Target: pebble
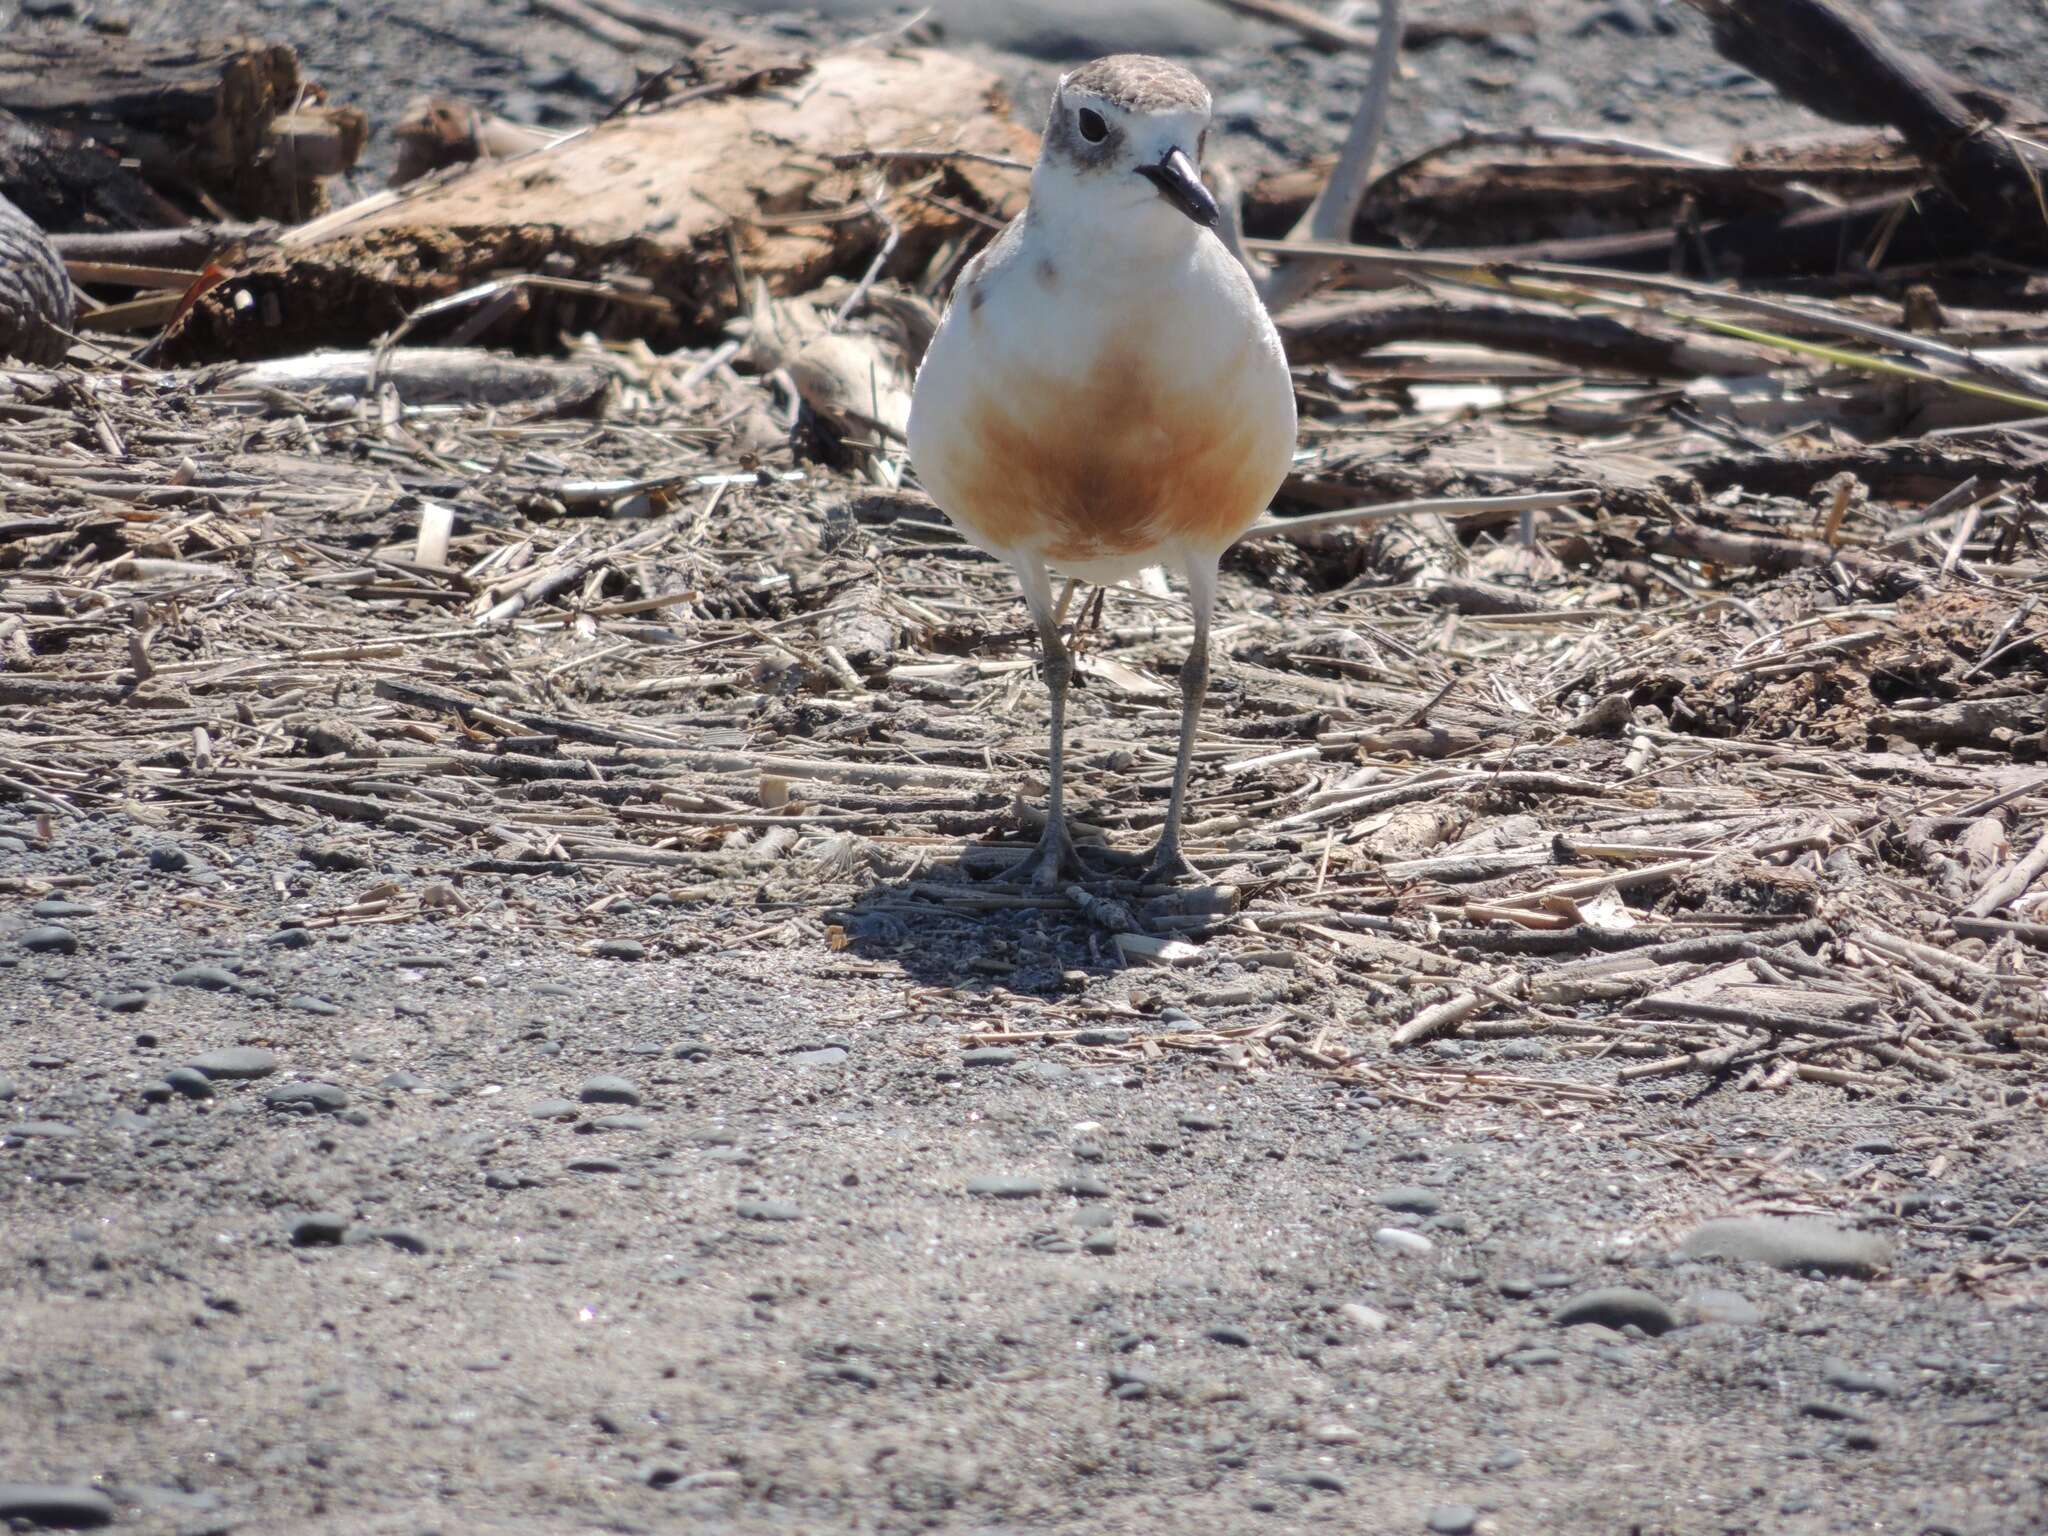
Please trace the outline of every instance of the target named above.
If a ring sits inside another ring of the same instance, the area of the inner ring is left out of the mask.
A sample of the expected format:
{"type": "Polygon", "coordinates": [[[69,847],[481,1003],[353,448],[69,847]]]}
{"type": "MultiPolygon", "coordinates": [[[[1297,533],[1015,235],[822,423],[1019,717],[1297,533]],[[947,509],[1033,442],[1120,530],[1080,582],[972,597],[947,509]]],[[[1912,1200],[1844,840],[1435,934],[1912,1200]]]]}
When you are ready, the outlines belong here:
{"type": "Polygon", "coordinates": [[[166,843],[151,849],[148,858],[149,867],[156,872],[182,875],[200,884],[218,884],[221,878],[204,860],[176,843],[166,843]]]}
{"type": "Polygon", "coordinates": [[[1511,1447],[1496,1452],[1487,1458],[1481,1465],[1481,1472],[1490,1475],[1512,1470],[1522,1464],[1525,1459],[1524,1452],[1511,1447]]]}
{"type": "Polygon", "coordinates": [[[1082,1199],[1105,1199],[1111,1192],[1110,1187],[1105,1181],[1086,1175],[1073,1175],[1061,1180],[1057,1186],[1060,1193],[1082,1199]]]}
{"type": "Polygon", "coordinates": [[[1763,1263],[1781,1270],[1816,1270],[1829,1275],[1871,1276],[1890,1264],[1891,1246],[1882,1238],[1857,1232],[1820,1219],[1759,1216],[1713,1220],[1699,1227],[1685,1238],[1678,1252],[1686,1258],[1731,1258],[1763,1263]]]}
{"type": "Polygon", "coordinates": [[[1403,1255],[1422,1256],[1434,1251],[1434,1243],[1420,1234],[1397,1228],[1382,1228],[1373,1233],[1373,1242],[1380,1247],[1403,1255]]]}
{"type": "Polygon", "coordinates": [[[609,1115],[597,1117],[580,1125],[576,1128],[579,1133],[626,1132],[637,1132],[649,1130],[654,1123],[650,1117],[638,1115],[609,1115]]]}
{"type": "Polygon", "coordinates": [[[1682,1300],[1681,1306],[1695,1322],[1748,1326],[1760,1325],[1764,1316],[1763,1311],[1741,1293],[1722,1289],[1706,1289],[1690,1294],[1682,1300]]]}
{"type": "Polygon", "coordinates": [[[87,1485],[0,1483],[0,1520],[25,1522],[32,1526],[72,1529],[96,1528],[112,1523],[116,1507],[106,1495],[87,1485]]]}
{"type": "Polygon", "coordinates": [[[52,1120],[25,1120],[0,1126],[0,1136],[18,1139],[66,1139],[77,1137],[80,1133],[76,1127],[67,1122],[52,1120]]]}
{"type": "Polygon", "coordinates": [[[588,1174],[616,1174],[624,1171],[624,1165],[613,1159],[598,1157],[588,1157],[571,1160],[564,1165],[569,1172],[588,1174]]]}
{"type": "Polygon", "coordinates": [[[583,1103],[637,1105],[642,1102],[642,1096],[637,1087],[627,1079],[617,1076],[601,1075],[590,1078],[582,1086],[579,1096],[583,1103]]]}
{"type": "Polygon", "coordinates": [[[1479,1513],[1475,1507],[1464,1505],[1439,1505],[1429,1511],[1426,1521],[1426,1528],[1437,1536],[1467,1536],[1477,1525],[1479,1513]]]}
{"type": "Polygon", "coordinates": [[[266,936],[263,942],[268,946],[289,950],[309,947],[315,943],[315,935],[311,930],[300,927],[291,927],[275,931],[266,936]]]}
{"type": "Polygon", "coordinates": [[[164,1073],[163,1081],[169,1088],[186,1097],[198,1100],[212,1099],[217,1095],[207,1074],[193,1067],[181,1066],[164,1073]]]}
{"type": "Polygon", "coordinates": [[[1082,1240],[1082,1248],[1084,1252],[1097,1256],[1108,1256],[1117,1253],[1117,1239],[1113,1233],[1102,1231],[1088,1233],[1082,1240]]]}
{"type": "Polygon", "coordinates": [[[318,1081],[282,1084],[266,1092],[263,1099],[270,1108],[293,1112],[337,1112],[347,1107],[348,1099],[344,1090],[333,1084],[318,1081]]]}
{"type": "Polygon", "coordinates": [[[302,1217],[293,1224],[290,1234],[291,1245],[298,1247],[321,1246],[336,1246],[343,1242],[349,1224],[345,1217],[331,1213],[316,1213],[302,1217]]]}
{"type": "Polygon", "coordinates": [[[70,929],[57,925],[44,925],[27,929],[21,935],[21,946],[30,953],[54,953],[68,955],[75,953],[78,947],[77,937],[70,929]]]}
{"type": "Polygon", "coordinates": [[[967,1192],[974,1195],[1003,1199],[1018,1199],[1039,1196],[1045,1192],[1046,1186],[1042,1180],[1029,1176],[994,1174],[975,1177],[967,1183],[967,1192]]]}
{"type": "Polygon", "coordinates": [[[1852,1408],[1824,1400],[1806,1400],[1799,1405],[1798,1412],[1803,1416],[1825,1421],[1861,1423],[1866,1421],[1863,1415],[1852,1408]]]}
{"type": "Polygon", "coordinates": [[[822,1047],[800,1050],[790,1053],[788,1059],[794,1064],[807,1067],[834,1067],[844,1064],[850,1054],[844,1046],[828,1045],[822,1047]]]}
{"type": "Polygon", "coordinates": [[[97,914],[97,908],[52,895],[37,902],[31,908],[31,914],[46,921],[60,921],[65,919],[89,917],[97,914]]]}
{"type": "Polygon", "coordinates": [[[487,1188],[506,1192],[541,1187],[542,1181],[527,1173],[492,1169],[485,1172],[484,1181],[487,1188]]]}
{"type": "Polygon", "coordinates": [[[230,990],[239,986],[239,980],[233,973],[219,966],[207,964],[196,964],[180,969],[169,978],[172,985],[193,987],[211,991],[230,990]]]}
{"type": "Polygon", "coordinates": [[[1649,1292],[1627,1287],[1603,1287],[1583,1292],[1562,1303],[1552,1315],[1553,1325],[1560,1327],[1599,1324],[1618,1330],[1631,1323],[1653,1337],[1662,1335],[1679,1325],[1676,1316],[1662,1300],[1649,1292]]]}
{"type": "Polygon", "coordinates": [[[1419,1186],[1403,1185],[1384,1188],[1374,1193],[1370,1198],[1382,1207],[1396,1211],[1435,1216],[1442,1208],[1441,1198],[1433,1191],[1419,1186]]]}
{"type": "Polygon", "coordinates": [[[340,1007],[328,1000],[311,994],[298,994],[287,999],[287,1006],[297,1010],[325,1017],[338,1016],[341,1012],[340,1007]]]}
{"type": "Polygon", "coordinates": [[[275,1053],[265,1048],[249,1046],[236,1046],[207,1052],[193,1059],[188,1065],[212,1079],[259,1079],[277,1071],[278,1059],[275,1053]]]}
{"type": "Polygon", "coordinates": [[[401,1251],[416,1255],[423,1255],[431,1251],[431,1245],[421,1236],[409,1229],[400,1226],[377,1231],[374,1235],[388,1245],[401,1251]]]}
{"type": "Polygon", "coordinates": [[[597,944],[593,952],[596,957],[621,961],[640,961],[646,957],[646,948],[640,941],[629,939],[608,939],[597,944]]]}
{"type": "Polygon", "coordinates": [[[740,1200],[736,1206],[736,1212],[742,1219],[776,1223],[793,1222],[802,1219],[802,1213],[799,1207],[786,1201],[768,1200],[740,1200]]]}
{"type": "Polygon", "coordinates": [[[1841,1360],[1829,1360],[1823,1365],[1822,1378],[1825,1383],[1841,1391],[1883,1397],[1895,1396],[1898,1389],[1896,1380],[1888,1374],[1866,1371],[1841,1360]]]}
{"type": "Polygon", "coordinates": [[[969,1067],[1002,1067],[1011,1065],[1019,1059],[1019,1052],[1011,1047],[985,1046],[964,1050],[961,1056],[961,1065],[969,1067]]]}
{"type": "Polygon", "coordinates": [[[3,1074],[0,1074],[0,1102],[6,1102],[15,1098],[17,1091],[11,1080],[3,1074]]]}
{"type": "Polygon", "coordinates": [[[100,1005],[115,1013],[129,1013],[138,1012],[148,1006],[150,994],[136,989],[105,994],[100,1001],[100,1005]]]}
{"type": "Polygon", "coordinates": [[[379,1086],[391,1092],[410,1092],[425,1086],[423,1080],[411,1072],[403,1070],[395,1070],[381,1079],[379,1086]]]}
{"type": "Polygon", "coordinates": [[[714,1048],[708,1041],[693,1039],[680,1042],[674,1047],[673,1054],[676,1058],[686,1061],[694,1061],[708,1059],[712,1056],[714,1048]]]}
{"type": "Polygon", "coordinates": [[[1362,1303],[1350,1302],[1341,1305],[1338,1309],[1339,1315],[1355,1327],[1367,1332],[1382,1332],[1388,1328],[1390,1320],[1385,1313],[1362,1303]]]}
{"type": "Polygon", "coordinates": [[[557,1097],[543,1099],[535,1102],[530,1108],[529,1112],[533,1118],[550,1119],[574,1119],[579,1112],[576,1104],[566,1099],[557,1097]]]}
{"type": "Polygon", "coordinates": [[[1219,1118],[1201,1113],[1184,1113],[1178,1117],[1178,1124],[1182,1129],[1194,1132],[1208,1132],[1222,1129],[1226,1123],[1219,1118]]]}
{"type": "Polygon", "coordinates": [[[1222,1325],[1205,1330],[1204,1337],[1213,1342],[1234,1348],[1249,1348],[1252,1342],[1248,1334],[1233,1326],[1222,1325]]]}

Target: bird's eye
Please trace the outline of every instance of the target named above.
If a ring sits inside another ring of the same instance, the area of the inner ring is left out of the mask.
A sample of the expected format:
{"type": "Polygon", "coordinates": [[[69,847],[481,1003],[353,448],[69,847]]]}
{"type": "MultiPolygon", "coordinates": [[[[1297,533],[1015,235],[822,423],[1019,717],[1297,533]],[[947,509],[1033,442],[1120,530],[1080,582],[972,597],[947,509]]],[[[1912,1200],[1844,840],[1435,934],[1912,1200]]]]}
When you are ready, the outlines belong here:
{"type": "Polygon", "coordinates": [[[1092,109],[1082,108],[1077,115],[1077,123],[1082,136],[1088,143],[1101,143],[1107,138],[1109,131],[1108,125],[1103,117],[1092,109]]]}

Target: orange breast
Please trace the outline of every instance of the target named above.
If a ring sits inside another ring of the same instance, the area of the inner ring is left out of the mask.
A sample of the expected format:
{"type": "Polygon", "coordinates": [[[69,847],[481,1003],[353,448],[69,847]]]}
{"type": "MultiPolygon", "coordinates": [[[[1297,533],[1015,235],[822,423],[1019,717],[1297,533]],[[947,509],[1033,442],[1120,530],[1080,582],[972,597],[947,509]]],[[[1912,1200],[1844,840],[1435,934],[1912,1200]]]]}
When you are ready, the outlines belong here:
{"type": "Polygon", "coordinates": [[[1108,348],[1080,380],[1019,376],[1006,368],[1000,395],[977,381],[958,418],[964,428],[947,445],[948,511],[998,547],[1032,549],[1057,563],[1141,554],[1174,539],[1221,549],[1262,511],[1293,447],[1284,419],[1272,407],[1254,408],[1266,379],[1265,359],[1248,343],[1231,365],[1207,380],[1179,382],[1160,377],[1136,351],[1108,348]]]}

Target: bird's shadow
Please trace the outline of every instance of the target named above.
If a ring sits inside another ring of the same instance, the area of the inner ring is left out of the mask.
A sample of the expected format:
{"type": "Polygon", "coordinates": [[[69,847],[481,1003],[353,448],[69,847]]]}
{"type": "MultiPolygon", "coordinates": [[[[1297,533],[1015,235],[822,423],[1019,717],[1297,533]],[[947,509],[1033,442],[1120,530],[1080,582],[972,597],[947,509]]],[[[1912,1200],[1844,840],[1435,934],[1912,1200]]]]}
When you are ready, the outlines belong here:
{"type": "Polygon", "coordinates": [[[992,840],[970,846],[958,859],[921,865],[904,875],[878,880],[827,914],[847,952],[869,962],[891,964],[921,984],[972,991],[997,990],[1047,997],[1081,989],[1091,979],[1131,967],[1143,942],[1197,941],[1234,911],[1235,893],[1229,886],[1149,886],[1140,881],[1141,859],[1083,843],[1081,874],[1048,890],[1004,875],[1028,855],[1033,843],[1021,837],[1015,841],[992,840]]]}

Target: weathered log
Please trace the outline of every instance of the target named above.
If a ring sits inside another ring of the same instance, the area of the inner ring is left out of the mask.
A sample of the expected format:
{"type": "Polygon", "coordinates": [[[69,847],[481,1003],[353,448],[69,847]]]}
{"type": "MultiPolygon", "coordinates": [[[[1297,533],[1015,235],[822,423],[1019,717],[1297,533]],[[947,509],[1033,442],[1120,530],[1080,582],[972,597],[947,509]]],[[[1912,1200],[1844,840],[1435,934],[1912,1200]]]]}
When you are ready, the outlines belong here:
{"type": "Polygon", "coordinates": [[[1954,81],[1929,62],[1908,52],[1838,0],[1689,0],[1711,20],[1713,41],[1725,57],[1767,80],[1793,100],[1837,121],[1895,127],[1943,188],[1991,240],[2034,254],[2048,249],[2048,220],[2044,220],[2041,200],[2048,155],[1987,124],[1982,101],[1969,105],[1957,95],[1954,81]]]}
{"type": "Polygon", "coordinates": [[[5,197],[0,195],[0,356],[15,357],[36,365],[60,362],[67,350],[77,302],[66,268],[41,229],[5,197]]]}
{"type": "Polygon", "coordinates": [[[245,39],[176,43],[142,42],[127,37],[63,33],[9,38],[0,48],[0,108],[37,127],[91,136],[134,164],[161,193],[184,194],[198,212],[200,192],[239,216],[299,220],[327,206],[321,180],[354,163],[367,136],[367,119],[356,109],[326,106],[318,88],[303,79],[292,48],[245,39]]]}
{"type": "MultiPolygon", "coordinates": [[[[476,164],[420,187],[381,195],[288,234],[277,250],[256,255],[196,304],[167,342],[167,358],[189,360],[280,355],[314,346],[358,345],[394,327],[420,306],[509,271],[640,283],[667,308],[633,310],[623,321],[658,346],[713,340],[736,306],[741,284],[760,279],[776,296],[808,292],[833,273],[859,276],[889,243],[882,275],[920,272],[942,245],[972,238],[1022,207],[1027,181],[1022,171],[967,161],[839,167],[829,157],[862,148],[955,148],[1031,159],[1035,141],[1013,121],[995,75],[945,52],[850,50],[820,58],[800,81],[684,96],[650,110],[626,114],[513,161],[476,164]]],[[[561,318],[538,302],[516,331],[492,330],[492,341],[554,345],[561,318]]]]}

